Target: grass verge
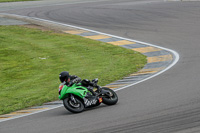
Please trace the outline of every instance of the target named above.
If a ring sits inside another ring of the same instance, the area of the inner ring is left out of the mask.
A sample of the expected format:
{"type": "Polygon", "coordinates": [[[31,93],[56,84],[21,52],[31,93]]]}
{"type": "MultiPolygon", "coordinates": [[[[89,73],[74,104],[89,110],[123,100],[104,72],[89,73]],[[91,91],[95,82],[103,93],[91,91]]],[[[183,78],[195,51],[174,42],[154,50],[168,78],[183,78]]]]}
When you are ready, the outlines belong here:
{"type": "Polygon", "coordinates": [[[41,105],[42,103],[58,99],[58,85],[60,84],[58,76],[61,71],[69,71],[71,74],[76,75],[82,78],[92,79],[98,77],[101,85],[105,85],[111,82],[119,79],[142,68],[146,62],[146,57],[140,53],[130,50],[105,43],[88,39],[78,36],[52,32],[54,31],[44,31],[16,26],[0,26],[0,114],[3,114],[32,106],[41,105]]]}

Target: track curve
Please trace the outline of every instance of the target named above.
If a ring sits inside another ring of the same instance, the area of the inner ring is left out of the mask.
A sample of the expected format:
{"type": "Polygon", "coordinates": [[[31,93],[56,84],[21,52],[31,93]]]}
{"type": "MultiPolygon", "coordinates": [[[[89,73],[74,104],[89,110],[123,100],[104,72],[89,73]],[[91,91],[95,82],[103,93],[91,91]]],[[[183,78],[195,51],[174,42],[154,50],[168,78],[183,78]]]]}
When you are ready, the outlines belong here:
{"type": "Polygon", "coordinates": [[[122,91],[117,92],[119,96],[119,103],[115,106],[104,106],[84,112],[80,114],[73,115],[68,112],[66,112],[64,108],[60,108],[38,114],[1,123],[0,130],[5,133],[8,132],[31,132],[50,132],[54,133],[69,132],[131,132],[149,132],[153,133],[161,132],[165,133],[174,132],[200,132],[200,101],[199,96],[200,92],[199,88],[200,84],[199,80],[200,78],[198,66],[200,66],[199,55],[200,13],[199,11],[200,7],[200,2],[164,2],[160,0],[152,1],[111,0],[109,1],[104,1],[76,4],[66,4],[49,7],[33,7],[29,9],[21,9],[10,11],[3,11],[9,13],[13,13],[21,15],[28,15],[32,17],[37,17],[79,26],[107,33],[151,43],[176,50],[180,55],[180,61],[172,68],[166,72],[158,76],[144,82],[128,88],[122,91]]]}

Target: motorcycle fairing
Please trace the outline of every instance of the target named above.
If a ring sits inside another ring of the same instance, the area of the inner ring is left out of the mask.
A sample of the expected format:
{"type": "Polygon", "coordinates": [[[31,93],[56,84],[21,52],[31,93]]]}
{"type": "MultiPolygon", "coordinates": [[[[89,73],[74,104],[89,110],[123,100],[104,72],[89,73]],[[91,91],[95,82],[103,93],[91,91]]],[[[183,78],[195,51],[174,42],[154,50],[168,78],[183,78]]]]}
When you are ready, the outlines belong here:
{"type": "Polygon", "coordinates": [[[66,98],[69,94],[73,94],[80,97],[80,98],[84,98],[86,95],[88,91],[89,93],[88,89],[82,86],[78,85],[78,86],[75,84],[69,87],[66,85],[63,86],[59,96],[59,99],[62,100],[66,98]]]}

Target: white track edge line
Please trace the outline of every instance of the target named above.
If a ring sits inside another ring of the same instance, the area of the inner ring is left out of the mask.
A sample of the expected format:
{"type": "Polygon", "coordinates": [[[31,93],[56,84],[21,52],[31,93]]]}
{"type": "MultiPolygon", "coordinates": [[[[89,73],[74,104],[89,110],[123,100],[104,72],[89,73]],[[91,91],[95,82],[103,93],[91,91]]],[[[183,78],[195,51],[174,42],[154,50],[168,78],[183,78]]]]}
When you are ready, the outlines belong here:
{"type": "MultiPolygon", "coordinates": [[[[64,105],[60,105],[55,107],[47,109],[46,109],[39,111],[38,111],[28,114],[17,116],[15,117],[14,115],[14,117],[3,120],[0,120],[0,123],[6,121],[15,119],[23,117],[28,116],[39,113],[47,111],[58,108],[63,106],[64,105]]],[[[5,113],[5,115],[6,115],[6,114],[5,113]]]]}
{"type": "MultiPolygon", "coordinates": [[[[105,35],[121,39],[135,42],[137,43],[141,43],[149,46],[155,47],[171,52],[174,56],[174,58],[173,63],[168,66],[168,67],[161,71],[149,77],[137,82],[120,88],[116,89],[114,89],[114,91],[118,91],[129,87],[140,83],[150,79],[159,75],[163,73],[171,68],[178,62],[180,58],[178,53],[176,51],[166,48],[152,44],[148,43],[135,40],[126,38],[113,35],[109,34],[96,31],[80,27],[67,24],[65,24],[61,23],[48,20],[32,17],[23,16],[14,14],[2,13],[0,13],[1,16],[1,14],[4,15],[12,15],[18,17],[25,18],[29,18],[42,21],[48,22],[61,25],[64,26],[66,26],[79,29],[84,30],[91,31],[89,32],[94,32],[96,33],[105,35]]],[[[20,118],[22,117],[31,115],[39,113],[50,110],[58,108],[64,106],[62,105],[58,106],[56,106],[56,107],[44,110],[38,111],[33,113],[20,116],[11,118],[4,120],[0,121],[1,122],[10,120],[20,118]]]]}

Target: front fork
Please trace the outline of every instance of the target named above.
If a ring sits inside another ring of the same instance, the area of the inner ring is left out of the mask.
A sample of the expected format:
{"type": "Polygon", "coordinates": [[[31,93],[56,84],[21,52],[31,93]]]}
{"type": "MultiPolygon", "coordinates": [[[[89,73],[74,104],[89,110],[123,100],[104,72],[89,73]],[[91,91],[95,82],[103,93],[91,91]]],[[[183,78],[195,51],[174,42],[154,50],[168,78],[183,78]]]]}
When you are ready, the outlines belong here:
{"type": "Polygon", "coordinates": [[[73,94],[70,94],[70,98],[76,105],[77,102],[74,97],[73,94]]]}

